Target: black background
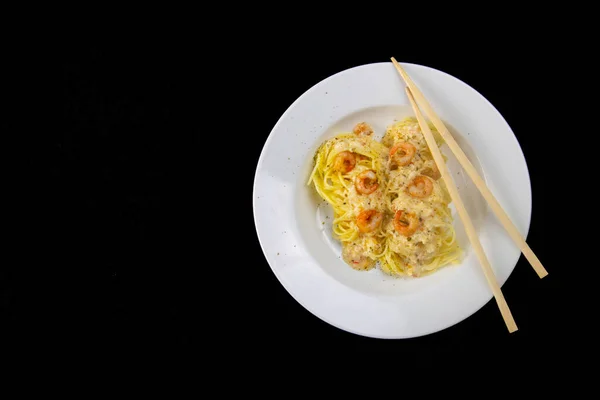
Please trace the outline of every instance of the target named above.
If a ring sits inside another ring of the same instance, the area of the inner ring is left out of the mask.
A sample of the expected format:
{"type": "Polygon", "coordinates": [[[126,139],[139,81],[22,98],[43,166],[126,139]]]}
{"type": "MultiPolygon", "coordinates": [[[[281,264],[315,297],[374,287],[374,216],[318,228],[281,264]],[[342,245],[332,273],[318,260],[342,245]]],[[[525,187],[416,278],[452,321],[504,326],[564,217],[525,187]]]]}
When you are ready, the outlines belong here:
{"type": "Polygon", "coordinates": [[[328,349],[425,354],[432,351],[486,351],[497,355],[514,348],[522,361],[551,346],[553,356],[567,351],[561,338],[566,334],[570,314],[561,296],[565,285],[561,278],[559,257],[553,254],[552,207],[545,199],[552,195],[553,177],[547,173],[554,165],[549,143],[539,139],[553,127],[548,119],[536,117],[557,108],[551,94],[556,89],[544,70],[553,49],[544,45],[516,47],[512,40],[489,41],[483,49],[473,37],[460,38],[448,51],[431,51],[418,46],[382,45],[347,43],[336,36],[311,40],[289,40],[282,46],[268,35],[252,38],[229,50],[213,53],[211,48],[193,48],[190,43],[134,40],[115,43],[95,43],[62,48],[56,64],[60,71],[48,105],[61,120],[44,134],[39,145],[28,156],[32,195],[25,198],[34,228],[27,230],[27,240],[37,245],[12,267],[2,271],[2,316],[8,323],[4,333],[13,338],[48,347],[54,344],[117,348],[145,347],[172,348],[213,345],[236,354],[290,351],[294,349],[328,349]],[[372,339],[349,334],[322,322],[296,303],[275,278],[259,247],[252,214],[252,190],[255,168],[263,145],[275,123],[296,98],[319,81],[339,71],[366,63],[388,61],[391,56],[402,62],[412,62],[440,69],[466,82],[488,99],[507,120],[521,145],[531,174],[534,206],[528,242],[550,273],[541,281],[522,256],[503,290],[520,330],[509,335],[493,300],[470,318],[443,331],[420,338],[393,341],[372,339]]]}

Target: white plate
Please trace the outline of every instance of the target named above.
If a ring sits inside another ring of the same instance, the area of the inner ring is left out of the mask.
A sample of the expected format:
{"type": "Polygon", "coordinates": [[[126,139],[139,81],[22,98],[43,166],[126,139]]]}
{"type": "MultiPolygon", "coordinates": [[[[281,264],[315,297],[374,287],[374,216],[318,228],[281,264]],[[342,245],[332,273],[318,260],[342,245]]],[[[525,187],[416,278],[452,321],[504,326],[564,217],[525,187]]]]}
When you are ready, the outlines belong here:
{"type": "MultiPolygon", "coordinates": [[[[454,213],[455,224],[465,255],[461,264],[445,268],[429,276],[416,279],[400,279],[387,276],[378,269],[367,272],[354,271],[340,259],[340,246],[331,236],[330,210],[306,184],[315,150],[325,140],[342,131],[349,131],[356,122],[367,121],[380,137],[387,126],[395,120],[414,115],[404,91],[404,84],[390,62],[364,65],[346,70],[321,81],[299,97],[279,119],[264,146],[256,170],[253,198],[254,216],[258,237],[267,260],[279,281],[296,300],[313,314],[332,325],[351,333],[378,338],[408,338],[429,334],[450,327],[471,315],[493,298],[476,257],[469,244],[458,216],[454,213]]],[[[531,189],[527,166],[521,149],[511,129],[497,110],[481,95],[465,83],[443,72],[425,66],[401,63],[443,120],[522,234],[527,236],[531,214],[531,189]]],[[[517,263],[520,253],[447,147],[441,149],[449,158],[448,165],[500,284],[505,282],[517,263]]],[[[496,329],[506,329],[498,312],[496,329]]]]}

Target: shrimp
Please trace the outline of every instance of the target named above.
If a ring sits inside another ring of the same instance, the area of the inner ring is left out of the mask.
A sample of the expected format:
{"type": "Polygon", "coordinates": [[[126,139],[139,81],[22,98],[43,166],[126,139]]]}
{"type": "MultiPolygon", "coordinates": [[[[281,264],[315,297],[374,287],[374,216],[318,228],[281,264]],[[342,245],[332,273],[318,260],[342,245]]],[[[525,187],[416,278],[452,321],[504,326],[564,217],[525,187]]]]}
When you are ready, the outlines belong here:
{"type": "Polygon", "coordinates": [[[400,234],[408,237],[412,235],[418,229],[420,225],[419,220],[415,214],[406,212],[402,210],[398,210],[395,215],[393,221],[395,230],[400,234]]]}
{"type": "Polygon", "coordinates": [[[343,246],[342,255],[344,261],[354,269],[359,270],[369,270],[374,266],[375,262],[371,259],[363,254],[363,249],[359,244],[355,243],[350,243],[343,246]]]}
{"type": "Polygon", "coordinates": [[[334,169],[342,172],[343,173],[347,173],[353,170],[355,166],[356,162],[356,158],[354,153],[347,151],[343,151],[336,155],[334,163],[334,169]]]}
{"type": "Polygon", "coordinates": [[[424,198],[428,196],[432,193],[433,189],[433,183],[430,178],[423,176],[417,176],[408,186],[407,190],[410,196],[417,198],[424,198]]]}
{"type": "Polygon", "coordinates": [[[389,155],[390,155],[390,160],[393,160],[397,165],[402,166],[409,165],[416,152],[415,146],[407,142],[403,142],[397,144],[391,148],[389,155]]]}
{"type": "Polygon", "coordinates": [[[357,135],[362,136],[360,135],[370,136],[373,134],[373,130],[369,125],[364,122],[360,122],[353,128],[353,132],[357,135]]]}
{"type": "Polygon", "coordinates": [[[355,186],[358,193],[365,194],[370,194],[374,192],[378,188],[379,184],[377,182],[377,176],[374,170],[367,170],[357,175],[355,182],[355,186]]]}
{"type": "Polygon", "coordinates": [[[381,225],[383,218],[383,213],[373,209],[368,209],[370,210],[365,210],[359,213],[356,219],[356,223],[360,232],[364,233],[368,233],[373,231],[377,229],[381,225]]]}

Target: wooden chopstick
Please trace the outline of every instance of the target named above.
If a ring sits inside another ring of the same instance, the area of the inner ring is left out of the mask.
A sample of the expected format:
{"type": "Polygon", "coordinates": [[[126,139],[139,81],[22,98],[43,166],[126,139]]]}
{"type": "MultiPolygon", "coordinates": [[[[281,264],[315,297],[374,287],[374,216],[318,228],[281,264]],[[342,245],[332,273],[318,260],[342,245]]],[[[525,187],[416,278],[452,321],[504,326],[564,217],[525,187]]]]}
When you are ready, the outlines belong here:
{"type": "Polygon", "coordinates": [[[508,233],[511,238],[519,248],[540,278],[545,277],[548,273],[538,258],[526,242],[501,206],[477,172],[472,164],[459,146],[453,138],[446,127],[434,111],[419,89],[393,56],[391,59],[394,65],[413,94],[418,103],[438,131],[478,189],[490,206],[496,216],[508,233]]]}
{"type": "Polygon", "coordinates": [[[406,92],[413,108],[422,131],[435,162],[439,170],[466,230],[467,235],[474,248],[485,276],[496,300],[501,313],[507,327],[510,333],[514,332],[518,329],[510,310],[495,277],[492,269],[481,245],[472,222],[460,197],[456,185],[452,179],[431,131],[427,123],[421,113],[409,88],[406,86],[406,92]]]}

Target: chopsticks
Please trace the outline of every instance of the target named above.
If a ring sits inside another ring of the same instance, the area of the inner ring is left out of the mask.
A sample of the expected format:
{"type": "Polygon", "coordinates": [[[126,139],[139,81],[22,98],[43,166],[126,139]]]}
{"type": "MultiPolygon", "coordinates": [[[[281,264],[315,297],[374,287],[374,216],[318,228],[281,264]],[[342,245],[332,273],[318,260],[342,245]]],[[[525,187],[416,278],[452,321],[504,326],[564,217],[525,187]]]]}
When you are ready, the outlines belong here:
{"type": "Polygon", "coordinates": [[[406,92],[416,115],[419,125],[438,168],[447,187],[453,202],[462,221],[466,230],[467,235],[474,248],[485,276],[496,300],[502,316],[510,333],[514,332],[518,329],[510,310],[504,297],[479,240],[473,224],[459,195],[457,187],[452,179],[431,131],[417,105],[410,89],[406,86],[406,92]]]}
{"type": "Polygon", "coordinates": [[[449,132],[447,128],[436,114],[429,103],[418,88],[393,56],[391,59],[395,67],[403,79],[420,106],[438,131],[478,189],[490,206],[492,210],[513,241],[519,248],[540,278],[545,277],[548,273],[539,260],[501,206],[477,172],[472,164],[449,132]]]}

